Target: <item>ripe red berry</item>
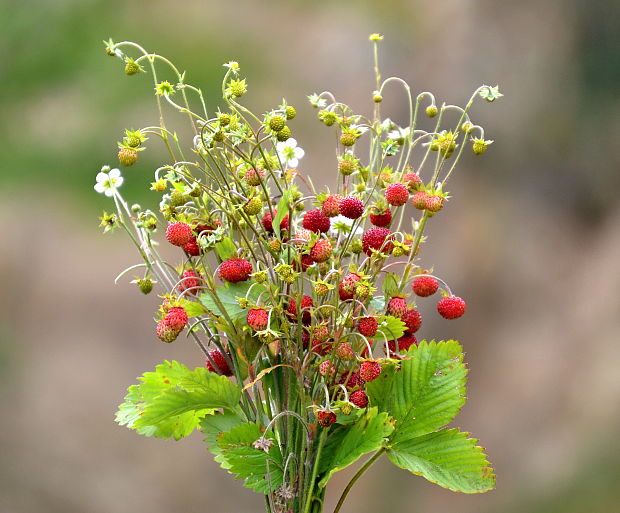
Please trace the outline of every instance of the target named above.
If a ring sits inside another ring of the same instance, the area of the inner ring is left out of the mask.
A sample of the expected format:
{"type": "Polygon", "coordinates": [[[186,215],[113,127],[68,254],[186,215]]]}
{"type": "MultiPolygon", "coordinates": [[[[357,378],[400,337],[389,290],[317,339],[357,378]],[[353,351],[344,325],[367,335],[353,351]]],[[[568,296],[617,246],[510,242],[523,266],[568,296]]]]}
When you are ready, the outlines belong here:
{"type": "Polygon", "coordinates": [[[364,386],[364,382],[361,377],[359,372],[354,372],[349,375],[348,371],[342,374],[338,384],[342,384],[348,389],[353,389],[364,386]]]}
{"type": "Polygon", "coordinates": [[[193,235],[191,227],[187,224],[182,222],[175,222],[168,225],[166,231],[165,235],[167,240],[172,244],[176,246],[182,246],[189,242],[192,239],[193,235]]]}
{"type": "Polygon", "coordinates": [[[339,209],[340,214],[350,219],[358,219],[363,214],[364,210],[364,203],[359,199],[351,196],[343,198],[340,202],[339,209]]]}
{"type": "Polygon", "coordinates": [[[358,390],[351,393],[349,397],[350,402],[359,408],[365,408],[368,404],[368,396],[364,390],[358,390]]]}
{"type": "MultiPolygon", "coordinates": [[[[305,254],[307,255],[301,255],[300,261],[301,267],[301,271],[305,271],[311,266],[315,263],[311,255],[305,254]]],[[[295,262],[295,270],[299,272],[299,265],[298,267],[296,260],[295,262]]]]}
{"type": "Polygon", "coordinates": [[[187,325],[188,319],[188,315],[182,307],[174,307],[169,309],[164,318],[164,323],[172,329],[180,332],[187,325]]]}
{"type": "Polygon", "coordinates": [[[198,244],[197,239],[194,235],[187,243],[182,246],[183,250],[190,256],[199,256],[201,252],[201,248],[198,244]]]}
{"type": "Polygon", "coordinates": [[[408,308],[402,316],[401,320],[405,323],[407,330],[406,330],[408,334],[412,334],[418,331],[422,324],[422,318],[420,312],[412,308],[408,308]]]}
{"type": "Polygon", "coordinates": [[[412,283],[413,292],[417,295],[421,297],[427,297],[435,293],[438,289],[439,285],[438,281],[434,278],[429,276],[421,276],[415,278],[412,283]]]}
{"type": "Polygon", "coordinates": [[[157,324],[156,329],[156,334],[158,338],[164,342],[169,343],[173,342],[178,336],[179,331],[174,329],[167,324],[164,320],[160,320],[157,324]]]}
{"type": "Polygon", "coordinates": [[[217,370],[208,357],[206,360],[206,366],[209,371],[222,375],[227,376],[231,376],[232,372],[227,362],[225,357],[219,349],[216,349],[209,351],[209,358],[214,362],[217,367],[217,370]]]}
{"type": "MultiPolygon", "coordinates": [[[[412,345],[417,344],[417,340],[415,335],[405,335],[398,339],[398,352],[406,352],[412,345]]],[[[388,343],[389,350],[396,353],[396,341],[391,339],[388,343]]]]}
{"type": "Polygon", "coordinates": [[[188,294],[195,295],[200,284],[201,278],[194,270],[188,270],[183,273],[181,282],[180,282],[178,287],[180,292],[190,289],[188,294]]]}
{"type": "Polygon", "coordinates": [[[374,317],[362,317],[358,322],[358,331],[363,335],[367,337],[373,337],[377,333],[378,325],[377,319],[374,317]]]}
{"type": "Polygon", "coordinates": [[[254,330],[259,331],[263,330],[267,327],[268,321],[268,312],[264,309],[260,308],[250,309],[246,318],[247,325],[254,330]]]}
{"type": "Polygon", "coordinates": [[[440,196],[432,195],[427,195],[425,202],[425,209],[433,213],[437,212],[443,208],[443,203],[444,199],[440,196]]]}
{"type": "Polygon", "coordinates": [[[466,310],[466,305],[465,301],[461,298],[456,296],[450,296],[441,299],[437,305],[437,310],[441,316],[447,319],[455,319],[462,316],[466,310]]]}
{"type": "Polygon", "coordinates": [[[408,201],[409,197],[409,191],[407,186],[401,183],[395,183],[388,186],[385,192],[385,197],[388,203],[393,206],[402,206],[408,201]]]}
{"type": "Polygon", "coordinates": [[[427,192],[423,191],[419,191],[415,193],[414,193],[412,197],[412,203],[415,208],[419,210],[423,210],[426,209],[426,200],[428,196],[427,192]]]}
{"type": "Polygon", "coordinates": [[[388,240],[386,243],[386,239],[393,233],[389,229],[378,227],[376,228],[372,228],[365,232],[362,238],[362,249],[369,257],[372,253],[371,249],[379,250],[383,253],[387,254],[391,254],[394,245],[388,240]]]}
{"type": "Polygon", "coordinates": [[[372,361],[364,361],[360,366],[360,371],[359,371],[361,379],[365,382],[370,382],[376,379],[380,375],[381,371],[381,367],[379,363],[371,360],[372,361]]]}
{"type": "Polygon", "coordinates": [[[311,345],[312,345],[312,352],[318,355],[323,356],[330,352],[332,347],[332,343],[327,341],[321,341],[313,338],[311,345]]]}
{"type": "Polygon", "coordinates": [[[232,258],[225,261],[219,266],[218,275],[220,279],[233,283],[247,280],[252,272],[253,271],[252,264],[248,261],[242,258],[232,258]]]}
{"type": "Polygon", "coordinates": [[[369,217],[370,221],[374,226],[381,227],[386,227],[390,225],[392,220],[392,213],[390,209],[386,208],[383,212],[377,213],[373,213],[371,212],[369,217]]]}
{"type": "MultiPolygon", "coordinates": [[[[302,323],[305,325],[309,324],[311,320],[311,313],[310,309],[313,305],[313,301],[311,297],[312,296],[304,295],[301,302],[302,316],[302,323]]],[[[293,321],[296,321],[298,316],[297,305],[296,301],[294,299],[290,299],[287,311],[293,319],[293,321]]]]}
{"type": "Polygon", "coordinates": [[[346,300],[353,299],[355,293],[355,289],[356,283],[361,280],[360,276],[355,273],[347,273],[343,278],[339,284],[339,296],[340,300],[346,300]]]}
{"type": "Polygon", "coordinates": [[[335,423],[337,418],[334,412],[327,410],[319,410],[317,413],[317,420],[319,425],[323,427],[328,427],[335,423]]]}
{"type": "Polygon", "coordinates": [[[321,210],[324,215],[328,217],[336,217],[339,213],[339,207],[342,196],[338,194],[330,194],[325,200],[322,204],[321,210]]]}
{"type": "Polygon", "coordinates": [[[303,228],[307,229],[314,232],[320,232],[324,233],[328,231],[331,225],[330,218],[324,215],[320,209],[314,209],[307,212],[304,216],[302,223],[303,228]]]}
{"type": "Polygon", "coordinates": [[[330,257],[332,253],[332,246],[331,242],[327,239],[320,239],[315,242],[312,248],[309,255],[311,259],[315,262],[319,263],[327,261],[330,257]]]}
{"type": "Polygon", "coordinates": [[[407,185],[410,192],[416,191],[418,187],[422,185],[422,181],[418,174],[413,172],[403,174],[403,182],[407,185]]]}
{"type": "MultiPolygon", "coordinates": [[[[274,218],[277,214],[277,210],[273,209],[273,217],[271,211],[268,210],[264,215],[261,222],[265,230],[270,233],[274,232],[272,223],[274,218]]],[[[286,214],[280,223],[280,229],[281,231],[289,229],[289,216],[290,215],[286,214]]]]}
{"type": "Polygon", "coordinates": [[[407,310],[407,304],[405,298],[401,297],[392,297],[389,301],[387,305],[387,313],[392,316],[400,318],[404,315],[407,310]]]}

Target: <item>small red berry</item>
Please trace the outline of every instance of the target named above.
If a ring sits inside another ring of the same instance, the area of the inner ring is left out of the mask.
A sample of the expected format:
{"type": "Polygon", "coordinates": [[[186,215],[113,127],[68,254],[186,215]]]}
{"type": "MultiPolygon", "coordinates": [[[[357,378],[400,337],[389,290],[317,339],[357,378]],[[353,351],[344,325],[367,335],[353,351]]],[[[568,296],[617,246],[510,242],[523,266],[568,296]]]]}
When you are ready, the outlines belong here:
{"type": "Polygon", "coordinates": [[[252,264],[248,261],[242,258],[232,258],[225,261],[219,266],[218,275],[220,279],[233,283],[247,280],[252,272],[253,271],[252,264]]]}
{"type": "Polygon", "coordinates": [[[381,367],[379,363],[371,360],[372,361],[364,361],[360,366],[360,371],[359,371],[361,379],[365,382],[370,382],[376,379],[380,375],[381,371],[381,367]]]}
{"type": "Polygon", "coordinates": [[[437,212],[443,208],[443,203],[444,199],[440,196],[432,195],[427,195],[425,202],[425,209],[433,213],[437,212]]]}
{"type": "Polygon", "coordinates": [[[427,192],[423,191],[419,191],[415,193],[414,193],[412,197],[412,203],[415,208],[419,210],[423,210],[426,209],[426,201],[428,196],[427,192]]]}
{"type": "Polygon", "coordinates": [[[167,324],[165,320],[161,320],[157,323],[156,330],[156,334],[158,338],[164,342],[169,343],[173,342],[178,336],[179,331],[174,329],[167,324]]]}
{"type": "MultiPolygon", "coordinates": [[[[398,339],[398,352],[406,352],[412,345],[417,344],[417,340],[415,335],[405,335],[398,339]]],[[[388,343],[389,350],[396,353],[396,341],[391,339],[388,343]]]]}
{"type": "Polygon", "coordinates": [[[335,413],[331,411],[327,410],[319,410],[317,413],[317,420],[319,425],[323,427],[328,427],[335,423],[337,419],[335,413]]]}
{"type": "MultiPolygon", "coordinates": [[[[271,211],[268,210],[264,215],[261,222],[265,230],[270,233],[273,233],[273,224],[272,226],[273,218],[277,214],[277,210],[273,209],[273,217],[271,211]]],[[[290,215],[286,214],[280,223],[280,230],[289,230],[289,216],[290,215]]]]}
{"type": "Polygon", "coordinates": [[[418,187],[422,185],[422,181],[418,174],[413,172],[403,174],[403,182],[407,185],[410,192],[416,191],[418,187]]]}
{"type": "Polygon", "coordinates": [[[386,227],[390,225],[392,220],[392,213],[390,209],[386,208],[385,210],[379,213],[373,213],[371,212],[369,217],[370,221],[374,226],[381,227],[386,227]]]}
{"type": "Polygon", "coordinates": [[[344,372],[341,376],[340,380],[339,380],[338,384],[342,384],[348,389],[353,389],[364,386],[364,382],[361,377],[359,372],[354,372],[349,375],[349,372],[344,372]]]}
{"type": "Polygon", "coordinates": [[[192,239],[193,235],[191,227],[187,224],[182,222],[175,222],[168,225],[166,231],[165,235],[167,240],[172,244],[176,246],[182,246],[189,242],[192,239]]]}
{"type": "Polygon", "coordinates": [[[339,209],[340,214],[350,219],[358,219],[363,214],[364,210],[364,203],[359,199],[351,196],[343,198],[340,202],[339,209]]]}
{"type": "Polygon", "coordinates": [[[418,331],[422,324],[422,318],[420,312],[412,308],[408,308],[402,316],[401,319],[405,324],[407,329],[407,334],[412,334],[418,331]]]}
{"type": "Polygon", "coordinates": [[[377,319],[374,317],[362,317],[358,322],[358,331],[363,335],[367,337],[373,337],[377,333],[378,325],[377,319]]]}
{"type": "Polygon", "coordinates": [[[434,278],[429,276],[421,276],[414,279],[412,285],[413,292],[417,295],[421,297],[427,297],[435,293],[438,289],[439,285],[438,281],[434,278]]]}
{"type": "Polygon", "coordinates": [[[339,207],[342,196],[338,194],[330,194],[325,200],[322,204],[321,210],[324,215],[328,217],[336,217],[339,213],[339,207]]]}
{"type": "Polygon", "coordinates": [[[180,282],[178,287],[180,292],[190,289],[188,294],[195,295],[200,284],[201,279],[200,275],[193,270],[188,270],[183,273],[181,282],[180,282]]]}
{"type": "Polygon", "coordinates": [[[227,376],[231,376],[232,372],[227,362],[225,357],[219,349],[215,349],[208,352],[210,359],[208,357],[206,360],[206,366],[209,371],[222,375],[227,376]],[[217,367],[217,370],[211,362],[211,359],[217,367]]]}
{"type": "Polygon", "coordinates": [[[393,206],[401,206],[408,202],[409,196],[409,190],[407,186],[401,183],[395,183],[388,186],[385,192],[385,197],[388,203],[393,206]]]}
{"type": "Polygon", "coordinates": [[[318,355],[323,356],[330,352],[332,347],[332,343],[327,341],[321,341],[317,339],[313,339],[311,344],[312,346],[312,352],[318,355]]]}
{"type": "MultiPolygon", "coordinates": [[[[315,263],[315,261],[312,257],[311,255],[305,254],[306,255],[301,255],[300,261],[301,267],[301,271],[305,271],[311,266],[315,263]]],[[[299,270],[299,265],[298,267],[296,260],[295,262],[295,268],[298,272],[299,270]]]]}
{"type": "Polygon", "coordinates": [[[258,331],[264,330],[267,326],[268,322],[268,313],[265,309],[261,308],[250,309],[247,315],[246,320],[247,323],[253,330],[258,331]]]}
{"type": "MultiPolygon", "coordinates": [[[[313,301],[311,297],[312,296],[304,295],[301,302],[302,316],[302,323],[305,325],[309,324],[311,320],[311,313],[310,309],[313,305],[313,301]]],[[[294,299],[290,299],[287,311],[295,322],[297,319],[298,313],[297,308],[297,304],[294,299]]]]}
{"type": "Polygon", "coordinates": [[[360,276],[355,273],[347,273],[343,278],[339,284],[339,296],[340,300],[344,300],[353,299],[355,293],[355,289],[356,283],[361,280],[360,276]]]}
{"type": "Polygon", "coordinates": [[[400,318],[404,315],[407,310],[407,304],[405,298],[401,297],[392,297],[389,301],[387,305],[387,313],[392,316],[400,318]]]}
{"type": "Polygon", "coordinates": [[[303,228],[307,229],[314,232],[320,232],[324,233],[328,231],[331,225],[330,218],[324,215],[320,209],[314,209],[307,212],[304,216],[302,223],[303,228]]]}
{"type": "Polygon", "coordinates": [[[332,378],[335,374],[336,370],[334,364],[328,360],[325,360],[320,364],[318,368],[319,372],[323,377],[332,378]]]}
{"type": "Polygon", "coordinates": [[[465,301],[461,298],[457,296],[450,296],[442,299],[438,302],[437,307],[439,314],[443,317],[447,319],[455,319],[462,316],[466,310],[466,305],[465,301]]]}
{"type": "Polygon", "coordinates": [[[194,235],[187,243],[182,246],[183,250],[190,256],[199,256],[201,252],[201,248],[198,244],[197,239],[194,235]]]}
{"type": "Polygon", "coordinates": [[[251,168],[246,171],[243,177],[246,183],[251,186],[258,186],[264,179],[266,175],[265,171],[258,169],[251,168]]]}
{"type": "Polygon", "coordinates": [[[357,390],[350,394],[349,399],[352,404],[359,408],[366,408],[368,404],[368,396],[364,390],[357,390]]]}
{"type": "Polygon", "coordinates": [[[327,239],[320,239],[315,242],[312,248],[309,255],[311,259],[315,262],[320,263],[327,261],[330,257],[332,253],[332,246],[331,242],[327,239]]]}
{"type": "Polygon", "coordinates": [[[174,307],[170,308],[163,319],[164,323],[174,330],[181,331],[187,325],[188,319],[188,315],[182,307],[174,307]]]}
{"type": "Polygon", "coordinates": [[[365,232],[362,238],[362,249],[369,257],[372,253],[372,249],[381,250],[382,253],[391,254],[393,247],[392,242],[386,240],[392,233],[389,229],[378,227],[376,228],[372,228],[365,232]]]}

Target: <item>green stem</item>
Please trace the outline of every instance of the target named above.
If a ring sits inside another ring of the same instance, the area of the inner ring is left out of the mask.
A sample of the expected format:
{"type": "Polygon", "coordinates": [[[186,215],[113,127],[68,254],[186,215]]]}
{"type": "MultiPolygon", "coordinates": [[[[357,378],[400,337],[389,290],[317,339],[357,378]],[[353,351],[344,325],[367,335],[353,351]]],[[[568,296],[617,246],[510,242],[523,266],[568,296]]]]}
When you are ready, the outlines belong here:
{"type": "Polygon", "coordinates": [[[323,428],[319,440],[316,456],[314,461],[312,473],[307,493],[306,501],[303,513],[309,513],[313,495],[315,483],[318,472],[319,463],[322,450],[329,428],[323,428]]]}
{"type": "Polygon", "coordinates": [[[385,448],[382,448],[376,452],[358,471],[349,482],[345,488],[335,508],[333,513],[338,513],[340,510],[348,494],[355,483],[361,476],[386,450],[385,448]]]}

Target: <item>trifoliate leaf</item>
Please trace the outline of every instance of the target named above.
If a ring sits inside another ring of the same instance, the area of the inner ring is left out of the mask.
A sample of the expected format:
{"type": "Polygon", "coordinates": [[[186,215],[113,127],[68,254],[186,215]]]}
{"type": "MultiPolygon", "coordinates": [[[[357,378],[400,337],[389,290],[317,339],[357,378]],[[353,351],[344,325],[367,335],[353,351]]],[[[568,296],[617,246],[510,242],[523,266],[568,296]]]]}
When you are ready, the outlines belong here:
{"type": "Polygon", "coordinates": [[[394,340],[399,338],[403,336],[405,331],[406,327],[405,323],[400,319],[392,316],[386,315],[379,318],[379,323],[377,333],[378,333],[377,338],[382,336],[382,333],[389,340],[394,340]]]}
{"type": "Polygon", "coordinates": [[[477,440],[467,438],[468,434],[455,429],[443,429],[432,433],[393,444],[387,454],[389,459],[396,465],[413,473],[424,477],[430,481],[450,490],[465,493],[479,493],[488,491],[495,487],[495,477],[482,448],[476,445],[477,440]]]}

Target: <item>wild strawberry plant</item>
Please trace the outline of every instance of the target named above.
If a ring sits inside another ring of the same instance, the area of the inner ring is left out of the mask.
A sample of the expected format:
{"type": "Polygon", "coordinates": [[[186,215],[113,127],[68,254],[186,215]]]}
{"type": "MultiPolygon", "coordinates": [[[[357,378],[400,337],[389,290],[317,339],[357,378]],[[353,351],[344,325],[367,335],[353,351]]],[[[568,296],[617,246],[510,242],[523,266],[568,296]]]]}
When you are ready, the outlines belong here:
{"type": "Polygon", "coordinates": [[[419,255],[428,222],[444,208],[449,197],[446,187],[466,147],[481,155],[491,142],[470,118],[470,109],[478,97],[490,102],[501,96],[496,87],[480,86],[463,107],[437,103],[429,91],[414,95],[406,82],[396,76],[381,80],[377,52],[381,36],[373,34],[376,83],[373,114],[367,119],[327,92],[308,96],[321,124],[333,132],[337,143],[333,171],[339,176],[333,192],[318,184],[301,162],[305,153],[292,136],[296,109],[285,102],[263,114],[253,113],[240,103],[248,88],[236,61],[225,64],[220,108],[209,111],[204,96],[170,61],[131,42],[106,42],[107,53],[120,59],[128,76],[144,72],[152,74],[160,124],[127,131],[119,144],[118,159],[121,166],[135,166],[147,140],[160,139],[170,157],[156,170],[151,189],[162,195],[158,212],[127,203],[118,190],[124,180],[118,169],[102,168],[94,189],[113,199],[115,210],[100,217],[105,232],[121,226],[137,248],[142,261],[120,273],[141,272],[134,282],[145,295],[158,285],[162,299],[153,336],[168,344],[183,338],[194,342],[206,364],[192,369],[174,360],[162,363],[131,386],[117,414],[117,422],[147,436],[180,439],[199,429],[217,462],[249,488],[263,495],[267,512],[317,513],[323,511],[326,488],[332,475],[370,454],[341,494],[334,513],[339,511],[354,482],[383,454],[396,465],[451,490],[475,494],[493,489],[495,478],[481,447],[466,433],[449,426],[465,402],[466,369],[461,346],[455,341],[417,340],[422,318],[415,303],[436,296],[438,315],[453,320],[465,314],[466,304],[443,280],[421,265],[419,255]],[[408,100],[407,120],[403,127],[381,115],[381,99],[391,85],[402,86],[408,100]],[[192,136],[185,142],[169,124],[170,114],[186,116],[192,136]],[[159,243],[176,246],[178,261],[170,263],[160,256],[159,243]],[[173,80],[160,80],[162,68],[173,80]]]}

